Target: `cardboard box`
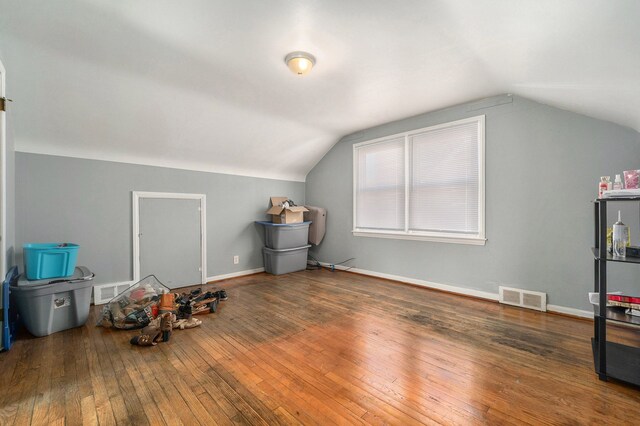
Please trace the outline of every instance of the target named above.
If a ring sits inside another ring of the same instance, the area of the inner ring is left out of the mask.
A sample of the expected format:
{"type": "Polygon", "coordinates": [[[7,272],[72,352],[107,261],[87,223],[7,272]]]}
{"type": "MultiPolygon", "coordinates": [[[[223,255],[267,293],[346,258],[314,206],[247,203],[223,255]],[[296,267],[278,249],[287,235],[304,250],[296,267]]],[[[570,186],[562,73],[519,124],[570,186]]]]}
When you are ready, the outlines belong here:
{"type": "Polygon", "coordinates": [[[272,216],[272,222],[275,223],[285,224],[300,223],[304,221],[303,214],[309,210],[302,206],[287,206],[283,205],[288,199],[288,197],[271,197],[271,208],[266,213],[272,216]]]}

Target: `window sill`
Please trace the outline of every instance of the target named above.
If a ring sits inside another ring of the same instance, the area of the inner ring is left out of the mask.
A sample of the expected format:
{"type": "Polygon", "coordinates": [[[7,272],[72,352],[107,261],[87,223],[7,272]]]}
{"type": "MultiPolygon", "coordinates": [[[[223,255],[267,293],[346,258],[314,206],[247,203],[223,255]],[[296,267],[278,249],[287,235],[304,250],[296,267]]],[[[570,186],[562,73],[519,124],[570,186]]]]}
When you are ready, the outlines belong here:
{"type": "Polygon", "coordinates": [[[393,239],[398,239],[424,241],[458,244],[475,245],[485,245],[487,240],[488,239],[476,236],[464,236],[454,235],[448,236],[432,235],[418,234],[396,233],[387,231],[383,232],[379,231],[373,231],[353,230],[352,232],[353,236],[360,237],[367,237],[393,239]]]}

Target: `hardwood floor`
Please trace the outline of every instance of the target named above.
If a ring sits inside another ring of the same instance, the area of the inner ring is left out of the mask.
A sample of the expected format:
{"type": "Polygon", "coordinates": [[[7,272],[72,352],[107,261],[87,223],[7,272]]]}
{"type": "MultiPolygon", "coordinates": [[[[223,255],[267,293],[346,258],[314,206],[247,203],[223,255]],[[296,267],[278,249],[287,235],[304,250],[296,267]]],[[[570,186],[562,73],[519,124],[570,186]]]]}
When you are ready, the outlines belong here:
{"type": "MultiPolygon", "coordinates": [[[[88,325],[42,338],[32,338],[23,333],[10,352],[0,354],[0,424],[186,424],[596,424],[638,424],[640,417],[640,390],[617,383],[599,381],[594,373],[590,344],[593,325],[588,321],[525,310],[348,273],[323,271],[305,271],[278,277],[262,274],[217,283],[230,294],[217,313],[204,316],[201,328],[173,332],[170,342],[153,347],[132,347],[128,342],[134,331],[107,330],[94,326],[99,307],[94,307],[88,325]]],[[[609,335],[640,345],[640,332],[616,328],[609,335]]]]}

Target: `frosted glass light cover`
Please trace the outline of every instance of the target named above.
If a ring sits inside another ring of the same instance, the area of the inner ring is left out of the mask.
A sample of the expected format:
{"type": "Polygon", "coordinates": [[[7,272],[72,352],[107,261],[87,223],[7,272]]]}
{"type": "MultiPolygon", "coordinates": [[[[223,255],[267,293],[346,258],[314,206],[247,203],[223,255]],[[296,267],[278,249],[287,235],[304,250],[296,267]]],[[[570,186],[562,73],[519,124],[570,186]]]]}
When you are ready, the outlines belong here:
{"type": "Polygon", "coordinates": [[[315,63],[315,59],[312,55],[305,52],[292,52],[285,57],[285,61],[287,65],[291,71],[298,75],[304,75],[310,72],[313,67],[315,63]]]}

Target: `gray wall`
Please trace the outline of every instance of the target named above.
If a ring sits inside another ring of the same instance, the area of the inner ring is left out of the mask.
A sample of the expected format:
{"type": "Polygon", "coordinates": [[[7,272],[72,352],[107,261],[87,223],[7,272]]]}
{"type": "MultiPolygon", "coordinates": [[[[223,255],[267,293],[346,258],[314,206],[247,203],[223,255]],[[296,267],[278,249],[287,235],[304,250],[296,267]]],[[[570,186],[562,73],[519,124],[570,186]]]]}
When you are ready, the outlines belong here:
{"type": "MultiPolygon", "coordinates": [[[[207,233],[208,277],[262,267],[261,249],[263,237],[253,221],[265,219],[264,211],[269,207],[269,197],[275,195],[288,196],[301,204],[304,200],[304,183],[264,179],[90,160],[16,152],[16,201],[17,221],[16,246],[20,248],[25,242],[49,242],[66,241],[78,243],[81,247],[78,262],[91,268],[96,274],[96,283],[127,281],[132,278],[132,191],[202,193],[207,195],[207,233]],[[233,265],[233,255],[240,255],[240,264],[233,265]]],[[[21,249],[18,249],[18,263],[22,264],[21,249]]]]}
{"type": "MultiPolygon", "coordinates": [[[[540,104],[518,97],[509,98],[505,95],[417,116],[371,128],[345,137],[335,145],[307,176],[306,191],[307,204],[327,207],[327,233],[321,245],[311,251],[322,261],[337,262],[350,257],[357,258],[353,265],[362,269],[496,293],[498,284],[546,292],[549,304],[590,310],[585,294],[593,289],[593,259],[589,249],[593,244],[593,200],[597,194],[597,183],[600,175],[611,175],[640,166],[640,134],[628,128],[540,104]],[[488,240],[485,247],[417,241],[356,237],[352,236],[352,144],[366,140],[473,116],[486,114],[486,231],[488,240]]],[[[636,292],[640,274],[632,265],[610,265],[612,283],[620,290],[632,289],[636,292]]],[[[635,205],[623,212],[625,223],[633,223],[632,236],[634,244],[639,242],[638,209],[635,205]]]]}

